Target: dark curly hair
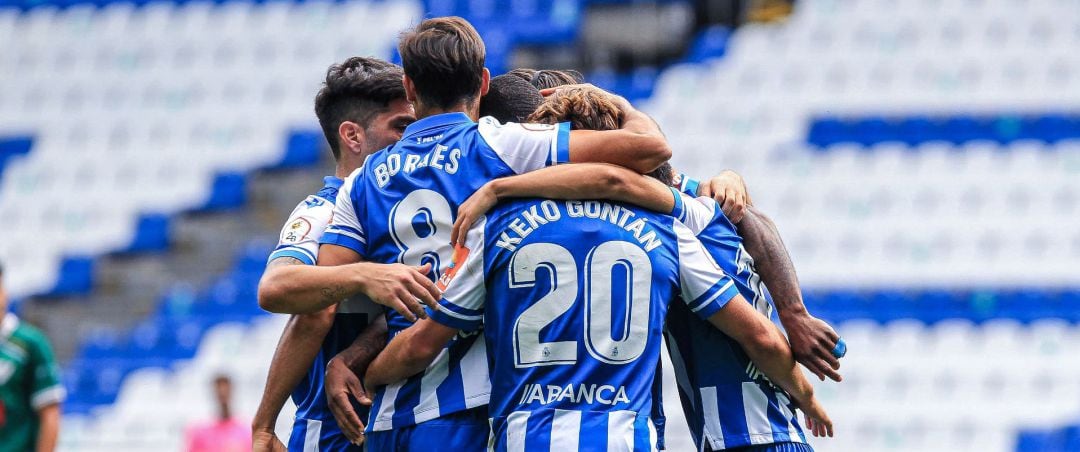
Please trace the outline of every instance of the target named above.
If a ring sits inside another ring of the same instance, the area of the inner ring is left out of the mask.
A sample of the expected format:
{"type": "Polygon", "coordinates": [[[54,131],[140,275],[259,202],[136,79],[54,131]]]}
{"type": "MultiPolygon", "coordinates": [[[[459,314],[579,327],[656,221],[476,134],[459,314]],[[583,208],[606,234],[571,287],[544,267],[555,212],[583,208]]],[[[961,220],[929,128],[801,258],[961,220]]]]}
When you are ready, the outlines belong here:
{"type": "Polygon", "coordinates": [[[375,116],[387,110],[392,101],[405,98],[405,91],[402,82],[403,71],[401,67],[379,59],[366,57],[352,57],[339,64],[331,65],[327,71],[325,82],[315,98],[315,112],[335,159],[340,156],[340,146],[338,131],[341,123],[347,121],[354,122],[366,128],[375,116]]]}

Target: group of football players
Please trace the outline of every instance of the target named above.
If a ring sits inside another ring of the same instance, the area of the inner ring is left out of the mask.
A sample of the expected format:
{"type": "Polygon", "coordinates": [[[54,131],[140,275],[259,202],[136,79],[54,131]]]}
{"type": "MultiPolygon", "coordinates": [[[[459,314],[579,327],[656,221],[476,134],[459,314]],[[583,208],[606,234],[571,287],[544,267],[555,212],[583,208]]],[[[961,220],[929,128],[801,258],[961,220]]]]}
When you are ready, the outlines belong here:
{"type": "Polygon", "coordinates": [[[774,224],[752,206],[742,179],[729,170],[702,183],[674,171],[667,162],[672,152],[657,124],[623,98],[583,83],[576,71],[518,69],[493,78],[484,66],[486,47],[474,28],[460,17],[428,18],[400,37],[401,67],[377,59],[356,57],[330,67],[314,108],[338,166],[323,188],[300,203],[289,217],[259,287],[259,305],[272,312],[291,314],[276,351],[253,427],[256,451],[287,450],[273,431],[280,411],[290,395],[298,407],[287,451],[457,451],[645,451],[665,448],[660,366],[661,345],[666,342],[691,435],[698,450],[810,451],[796,411],[802,411],[807,429],[815,436],[833,435],[832,424],[797,362],[822,379],[840,380],[837,333],[803,307],[796,274],[774,224]],[[787,337],[770,319],[774,308],[787,337]]]}

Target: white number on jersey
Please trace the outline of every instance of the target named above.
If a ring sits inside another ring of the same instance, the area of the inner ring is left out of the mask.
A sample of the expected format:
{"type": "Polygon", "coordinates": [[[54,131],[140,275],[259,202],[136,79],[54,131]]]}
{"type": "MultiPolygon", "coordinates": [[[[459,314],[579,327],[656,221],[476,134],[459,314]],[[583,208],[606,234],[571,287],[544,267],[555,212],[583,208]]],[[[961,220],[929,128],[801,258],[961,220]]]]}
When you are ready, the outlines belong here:
{"type": "MultiPolygon", "coordinates": [[[[640,247],[624,241],[608,241],[590,251],[582,272],[585,276],[586,291],[584,315],[586,326],[584,333],[586,348],[594,359],[611,364],[623,364],[631,362],[641,356],[647,346],[647,320],[650,314],[652,274],[650,259],[640,247]],[[616,304],[612,297],[612,272],[616,266],[624,267],[630,279],[625,289],[626,299],[618,301],[619,309],[627,311],[620,329],[624,339],[614,340],[611,336],[616,304]]],[[[510,288],[532,287],[535,283],[536,270],[546,267],[551,277],[551,291],[523,312],[515,322],[513,335],[516,367],[575,364],[577,360],[577,341],[541,342],[539,336],[541,330],[571,310],[577,298],[579,269],[571,253],[564,247],[549,243],[534,243],[521,248],[514,255],[510,263],[511,269],[510,288]]]]}
{"type": "Polygon", "coordinates": [[[442,261],[449,262],[451,257],[449,245],[451,233],[450,227],[439,227],[439,225],[452,225],[453,217],[449,203],[444,196],[432,190],[419,189],[410,193],[391,209],[389,216],[390,233],[399,249],[398,262],[413,266],[421,266],[427,261],[432,263],[434,274],[440,274],[442,261]],[[429,228],[429,233],[424,237],[419,236],[412,222],[418,215],[423,217],[429,228]]]}

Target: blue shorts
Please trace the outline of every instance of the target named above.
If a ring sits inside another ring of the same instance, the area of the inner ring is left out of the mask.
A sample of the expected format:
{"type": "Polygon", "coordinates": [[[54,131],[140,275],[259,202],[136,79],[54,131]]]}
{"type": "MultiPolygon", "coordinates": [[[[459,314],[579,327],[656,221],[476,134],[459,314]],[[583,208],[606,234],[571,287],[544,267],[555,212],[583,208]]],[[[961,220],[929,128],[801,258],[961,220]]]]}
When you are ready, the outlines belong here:
{"type": "Polygon", "coordinates": [[[455,413],[411,426],[368,433],[366,442],[368,452],[420,452],[443,451],[467,452],[487,450],[490,433],[490,427],[488,419],[487,405],[455,413]]]}
{"type": "MultiPolygon", "coordinates": [[[[723,449],[724,452],[814,452],[813,448],[806,443],[788,442],[775,443],[723,449]]],[[[706,446],[706,450],[712,450],[706,446]]]]}
{"type": "Polygon", "coordinates": [[[296,418],[293,427],[288,443],[288,451],[293,452],[326,451],[335,451],[362,452],[363,448],[351,444],[338,426],[333,418],[322,420],[315,420],[296,418]]]}

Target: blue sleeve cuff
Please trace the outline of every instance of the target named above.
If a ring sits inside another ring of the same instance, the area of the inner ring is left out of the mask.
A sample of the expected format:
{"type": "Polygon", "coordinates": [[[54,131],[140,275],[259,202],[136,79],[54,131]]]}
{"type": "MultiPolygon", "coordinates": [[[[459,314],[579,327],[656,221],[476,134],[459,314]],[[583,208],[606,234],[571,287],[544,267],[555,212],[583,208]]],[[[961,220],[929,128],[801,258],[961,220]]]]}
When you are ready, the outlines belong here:
{"type": "Polygon", "coordinates": [[[690,310],[703,319],[707,319],[724,307],[729,301],[739,294],[738,290],[733,281],[730,277],[725,277],[719,281],[712,287],[696,299],[688,303],[690,310]]]}
{"type": "Polygon", "coordinates": [[[325,232],[320,241],[320,244],[328,244],[340,246],[353,250],[359,254],[364,255],[364,245],[360,241],[346,235],[327,231],[325,232]]]}
{"type": "Polygon", "coordinates": [[[439,310],[434,310],[428,307],[424,308],[431,319],[440,324],[456,329],[464,331],[474,331],[480,328],[483,323],[483,316],[481,315],[477,318],[468,317],[468,318],[458,315],[447,309],[445,303],[442,303],[439,310]]]}
{"type": "Polygon", "coordinates": [[[571,125],[568,121],[558,124],[556,148],[555,161],[551,162],[554,165],[570,162],[569,149],[569,138],[571,127],[571,125]]]}
{"type": "Polygon", "coordinates": [[[673,187],[669,187],[674,197],[674,207],[670,215],[677,219],[681,222],[685,222],[685,217],[686,213],[685,208],[682,197],[679,191],[673,187]]]}
{"type": "Polygon", "coordinates": [[[700,184],[697,180],[691,178],[685,174],[680,174],[681,183],[680,186],[680,190],[684,193],[688,194],[692,197],[696,197],[698,196],[697,192],[700,184]]]}
{"type": "Polygon", "coordinates": [[[297,247],[290,246],[278,249],[271,253],[268,259],[268,263],[280,258],[294,258],[302,262],[307,265],[315,265],[317,258],[307,251],[297,247]]]}

